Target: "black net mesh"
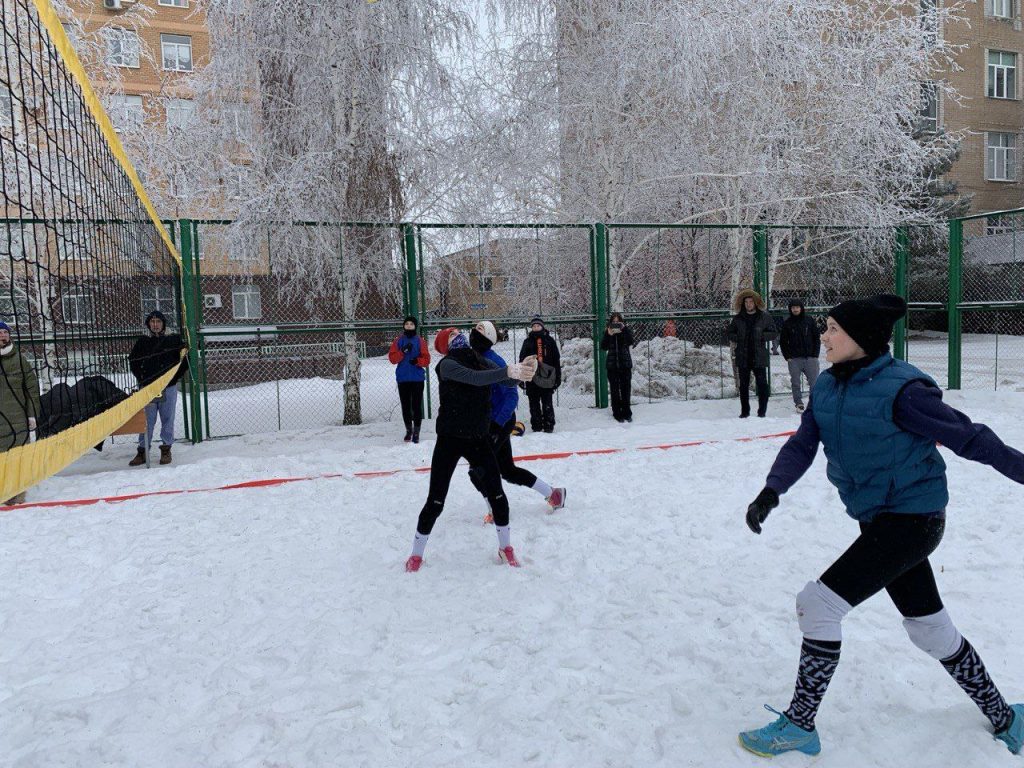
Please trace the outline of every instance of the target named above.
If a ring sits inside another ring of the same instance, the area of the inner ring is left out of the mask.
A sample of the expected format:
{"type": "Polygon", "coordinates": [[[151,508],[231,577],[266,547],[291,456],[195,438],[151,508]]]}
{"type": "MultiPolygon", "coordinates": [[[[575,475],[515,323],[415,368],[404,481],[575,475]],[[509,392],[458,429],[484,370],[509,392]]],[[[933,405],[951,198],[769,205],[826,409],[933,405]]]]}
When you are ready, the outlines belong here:
{"type": "Polygon", "coordinates": [[[58,47],[39,18],[33,3],[26,0],[2,0],[2,59],[0,63],[0,173],[4,195],[0,204],[0,318],[9,328],[14,349],[4,356],[4,381],[0,383],[0,449],[6,450],[30,440],[30,418],[36,421],[40,439],[96,415],[134,390],[138,383],[129,371],[127,356],[148,312],[162,309],[170,326],[180,327],[177,262],[143,204],[129,176],[89,106],[87,96],[58,47]]]}

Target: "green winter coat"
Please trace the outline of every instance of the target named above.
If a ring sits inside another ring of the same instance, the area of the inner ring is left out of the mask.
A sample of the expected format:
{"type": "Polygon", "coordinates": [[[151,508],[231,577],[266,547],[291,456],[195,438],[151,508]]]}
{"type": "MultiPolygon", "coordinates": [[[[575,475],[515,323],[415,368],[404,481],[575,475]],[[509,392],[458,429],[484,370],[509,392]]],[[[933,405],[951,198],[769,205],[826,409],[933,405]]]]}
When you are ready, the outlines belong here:
{"type": "Polygon", "coordinates": [[[33,368],[15,346],[11,345],[9,354],[0,354],[0,425],[0,453],[28,442],[29,437],[28,418],[38,418],[40,410],[40,399],[37,378],[33,368]]]}

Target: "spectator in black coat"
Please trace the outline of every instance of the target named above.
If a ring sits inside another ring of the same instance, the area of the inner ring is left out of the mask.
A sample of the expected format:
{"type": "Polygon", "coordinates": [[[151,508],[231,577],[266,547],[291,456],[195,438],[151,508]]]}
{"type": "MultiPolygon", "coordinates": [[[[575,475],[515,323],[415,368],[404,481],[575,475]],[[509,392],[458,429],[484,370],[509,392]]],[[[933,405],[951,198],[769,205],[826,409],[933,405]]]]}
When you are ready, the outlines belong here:
{"type": "Polygon", "coordinates": [[[603,351],[607,352],[606,363],[613,416],[617,422],[632,422],[631,399],[631,381],[633,364],[631,350],[634,340],[633,332],[625,323],[621,313],[613,312],[610,316],[600,346],[603,351]]]}
{"type": "Polygon", "coordinates": [[[778,336],[774,321],[765,310],[763,301],[757,292],[747,289],[737,294],[734,300],[735,315],[728,326],[728,338],[735,346],[735,357],[737,369],[737,382],[741,403],[740,419],[750,416],[749,387],[752,372],[756,381],[759,417],[765,417],[769,395],[769,387],[767,373],[769,354],[766,344],[778,336]]]}
{"type": "Polygon", "coordinates": [[[171,447],[174,441],[174,426],[177,397],[177,383],[188,367],[186,358],[182,358],[180,352],[186,346],[179,333],[166,334],[166,318],[160,311],[153,311],[146,317],[145,324],[149,333],[138,338],[129,354],[129,363],[131,371],[136,378],[140,389],[152,382],[171,369],[177,367],[177,371],[161,394],[145,407],[147,422],[147,433],[139,435],[139,444],[136,456],[129,462],[129,466],[139,466],[145,462],[145,450],[147,435],[152,438],[158,414],[161,422],[161,453],[160,464],[171,464],[171,447]]]}
{"type": "Polygon", "coordinates": [[[542,386],[535,381],[526,384],[525,387],[529,402],[531,426],[532,431],[554,432],[555,422],[553,396],[554,390],[560,385],[562,376],[560,354],[557,343],[544,326],[543,318],[536,316],[531,319],[531,331],[523,342],[519,358],[520,362],[531,356],[536,355],[538,362],[538,380],[545,378],[546,365],[554,369],[554,386],[542,386]]]}
{"type": "Polygon", "coordinates": [[[795,298],[789,301],[789,316],[783,323],[780,330],[780,342],[783,356],[787,361],[791,380],[792,394],[795,408],[799,412],[804,412],[804,407],[801,388],[801,374],[807,377],[809,393],[813,388],[819,372],[820,332],[814,319],[806,315],[803,301],[795,298]]]}

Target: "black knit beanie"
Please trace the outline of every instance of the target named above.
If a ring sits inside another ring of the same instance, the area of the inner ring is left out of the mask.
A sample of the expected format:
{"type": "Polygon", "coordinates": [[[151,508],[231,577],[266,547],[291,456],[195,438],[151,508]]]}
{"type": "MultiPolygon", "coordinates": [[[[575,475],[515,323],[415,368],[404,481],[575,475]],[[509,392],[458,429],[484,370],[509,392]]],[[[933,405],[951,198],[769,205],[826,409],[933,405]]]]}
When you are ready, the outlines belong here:
{"type": "Polygon", "coordinates": [[[418,328],[418,321],[416,317],[412,316],[406,316],[403,321],[403,325],[409,322],[413,323],[414,328],[418,328]]]}
{"type": "Polygon", "coordinates": [[[885,352],[892,335],[894,324],[905,315],[907,308],[906,302],[901,297],[890,294],[882,294],[870,298],[845,301],[834,307],[829,314],[842,328],[871,358],[885,352]]]}

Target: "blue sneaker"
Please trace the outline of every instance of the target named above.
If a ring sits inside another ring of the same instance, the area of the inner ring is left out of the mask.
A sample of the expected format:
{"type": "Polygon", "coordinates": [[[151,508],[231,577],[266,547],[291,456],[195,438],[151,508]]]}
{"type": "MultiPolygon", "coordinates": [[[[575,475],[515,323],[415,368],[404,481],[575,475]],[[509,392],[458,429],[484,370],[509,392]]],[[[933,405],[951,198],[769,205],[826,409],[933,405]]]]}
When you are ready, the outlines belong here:
{"type": "Polygon", "coordinates": [[[796,725],[785,715],[765,704],[765,709],[780,716],[774,722],[760,729],[739,733],[739,741],[742,747],[755,754],[764,757],[770,757],[794,750],[810,755],[818,755],[821,750],[820,741],[816,730],[808,732],[796,725]]]}
{"type": "Polygon", "coordinates": [[[1008,728],[1001,732],[995,734],[995,738],[1006,744],[1010,752],[1014,754],[1020,754],[1024,745],[1024,703],[1011,705],[1011,709],[1014,713],[1014,717],[1008,728]]]}

